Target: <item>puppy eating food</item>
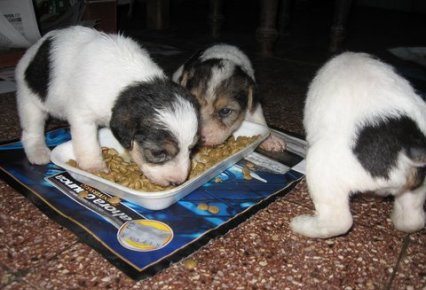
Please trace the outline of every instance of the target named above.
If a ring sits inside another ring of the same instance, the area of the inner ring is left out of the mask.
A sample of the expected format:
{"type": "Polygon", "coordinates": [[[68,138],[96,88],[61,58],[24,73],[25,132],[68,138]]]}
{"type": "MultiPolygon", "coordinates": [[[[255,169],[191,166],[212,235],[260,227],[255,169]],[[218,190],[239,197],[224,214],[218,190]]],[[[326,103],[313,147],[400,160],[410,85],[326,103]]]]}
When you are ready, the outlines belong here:
{"type": "Polygon", "coordinates": [[[147,177],[153,182],[163,186],[182,183],[187,179],[190,167],[190,150],[198,141],[198,104],[195,98],[186,90],[169,80],[157,64],[153,62],[148,53],[134,41],[121,35],[101,33],[93,29],[77,26],[68,28],[49,32],[28,50],[17,65],[16,72],[18,109],[22,131],[21,139],[29,161],[34,164],[47,164],[50,159],[50,152],[44,140],[44,125],[48,115],[68,121],[71,129],[72,141],[77,163],[82,169],[93,172],[108,171],[97,138],[97,129],[102,126],[109,127],[122,146],[128,149],[133,158],[147,177]]]}
{"type": "Polygon", "coordinates": [[[394,195],[395,199],[391,218],[395,227],[401,231],[412,232],[422,229],[425,224],[424,202],[426,197],[426,104],[405,79],[396,74],[392,67],[366,54],[346,52],[336,57],[321,68],[309,87],[304,114],[304,124],[307,135],[308,147],[306,161],[306,175],[308,188],[316,210],[315,216],[299,216],[292,220],[291,226],[294,231],[309,237],[326,238],[343,234],[351,228],[353,221],[349,206],[350,195],[359,192],[372,192],[394,195]]]}
{"type": "MultiPolygon", "coordinates": [[[[139,190],[149,192],[161,191],[173,188],[172,186],[161,186],[150,182],[140,170],[138,165],[128,158],[127,154],[120,155],[116,149],[106,147],[102,147],[102,154],[110,172],[99,172],[94,174],[98,176],[110,181],[117,183],[135,190],[139,190]]],[[[191,167],[189,175],[189,179],[194,178],[223,160],[245,148],[260,137],[256,135],[254,136],[240,136],[236,138],[232,136],[224,143],[215,147],[195,147],[191,160],[191,167]]],[[[78,168],[78,163],[73,159],[69,159],[67,164],[78,168]]]]}
{"type": "MultiPolygon", "coordinates": [[[[108,173],[102,172],[96,173],[96,175],[110,181],[117,183],[135,190],[139,190],[149,192],[161,191],[173,188],[172,186],[166,187],[151,183],[139,169],[138,165],[128,158],[127,154],[120,155],[114,148],[102,147],[102,153],[108,167],[110,169],[108,173]]],[[[195,147],[191,161],[191,166],[189,175],[189,179],[194,178],[223,160],[245,148],[258,139],[257,135],[253,136],[240,136],[236,138],[232,136],[224,143],[215,147],[195,147]]],[[[66,163],[74,167],[78,167],[77,161],[71,159],[66,163]]]]}
{"type": "MultiPolygon", "coordinates": [[[[212,146],[223,143],[233,132],[239,128],[244,120],[255,122],[266,126],[266,124],[261,105],[254,94],[255,84],[254,70],[248,57],[237,47],[225,44],[217,44],[195,54],[174,73],[173,80],[189,90],[198,100],[201,107],[201,137],[204,144],[208,146],[212,146]]],[[[285,141],[271,134],[260,146],[264,149],[270,151],[283,151],[285,147],[285,141]]]]}

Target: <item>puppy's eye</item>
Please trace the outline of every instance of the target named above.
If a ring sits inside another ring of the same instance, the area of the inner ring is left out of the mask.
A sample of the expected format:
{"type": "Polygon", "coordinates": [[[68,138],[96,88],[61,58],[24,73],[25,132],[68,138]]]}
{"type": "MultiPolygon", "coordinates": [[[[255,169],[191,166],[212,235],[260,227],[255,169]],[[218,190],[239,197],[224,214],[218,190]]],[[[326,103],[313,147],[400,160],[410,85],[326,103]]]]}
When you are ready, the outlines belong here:
{"type": "Polygon", "coordinates": [[[222,108],[222,109],[218,111],[219,116],[222,118],[224,118],[228,116],[232,111],[230,108],[222,108]]]}
{"type": "Polygon", "coordinates": [[[154,151],[155,150],[151,151],[151,152],[154,158],[155,157],[157,159],[161,159],[161,160],[166,158],[166,154],[164,150],[154,151]]]}
{"type": "Polygon", "coordinates": [[[167,161],[167,154],[165,150],[145,150],[145,154],[147,159],[147,161],[154,163],[162,163],[166,161],[167,161]]]}

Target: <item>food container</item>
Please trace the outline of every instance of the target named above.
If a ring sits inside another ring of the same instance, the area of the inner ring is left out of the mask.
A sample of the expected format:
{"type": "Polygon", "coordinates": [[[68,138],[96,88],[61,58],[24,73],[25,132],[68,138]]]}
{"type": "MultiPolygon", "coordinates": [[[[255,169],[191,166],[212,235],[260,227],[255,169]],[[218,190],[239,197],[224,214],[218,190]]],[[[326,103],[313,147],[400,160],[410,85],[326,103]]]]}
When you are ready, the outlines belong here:
{"type": "MultiPolygon", "coordinates": [[[[193,178],[174,188],[162,191],[150,192],[135,190],[102,178],[90,173],[69,165],[66,163],[71,159],[75,159],[71,141],[62,144],[54,148],[51,154],[51,159],[53,163],[65,169],[72,177],[81,182],[107,193],[135,203],[148,209],[155,210],[160,210],[168,207],[225,170],[254,151],[257,146],[270,135],[270,130],[264,126],[250,122],[244,121],[242,125],[234,134],[235,137],[261,135],[256,141],[208,169],[201,174],[193,178]]],[[[109,129],[104,128],[99,131],[99,141],[101,146],[115,148],[120,154],[124,152],[124,149],[114,137],[112,133],[109,129]]]]}

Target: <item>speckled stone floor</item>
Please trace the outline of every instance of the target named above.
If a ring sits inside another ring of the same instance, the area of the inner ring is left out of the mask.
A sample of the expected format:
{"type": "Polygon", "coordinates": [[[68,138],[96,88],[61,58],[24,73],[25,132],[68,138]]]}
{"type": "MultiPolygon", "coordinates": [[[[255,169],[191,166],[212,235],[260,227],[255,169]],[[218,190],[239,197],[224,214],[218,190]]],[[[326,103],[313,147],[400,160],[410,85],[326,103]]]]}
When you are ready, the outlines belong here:
{"type": "MultiPolygon", "coordinates": [[[[0,289],[408,289],[426,289],[426,229],[410,235],[394,230],[389,217],[392,206],[392,198],[381,198],[370,195],[357,196],[351,200],[351,209],[354,216],[354,226],[347,235],[325,240],[305,238],[295,234],[289,229],[289,221],[297,215],[313,213],[313,205],[309,197],[304,179],[290,192],[224,235],[215,239],[188,257],[195,266],[191,268],[182,261],[174,264],[152,277],[141,281],[134,281],[118,270],[93,249],[83,243],[71,232],[52,221],[27,199],[0,179],[0,289]]],[[[306,1],[298,1],[306,4],[300,6],[293,34],[279,40],[274,58],[261,58],[255,54],[253,34],[246,32],[253,27],[234,30],[226,24],[224,34],[220,40],[238,44],[250,54],[257,73],[259,94],[264,97],[266,120],[273,126],[279,129],[303,135],[302,116],[304,97],[309,82],[320,65],[328,57],[325,47],[327,36],[327,20],[316,26],[305,25],[302,29],[296,29],[304,17],[317,19],[318,5],[309,6],[306,1]]],[[[424,27],[422,37],[410,31],[425,21],[423,17],[390,12],[386,19],[382,10],[354,9],[350,24],[350,34],[346,44],[346,49],[361,50],[378,54],[386,59],[416,70],[420,68],[399,61],[385,52],[387,47],[403,45],[425,45],[424,27]],[[395,30],[395,19],[405,24],[407,31],[395,30]],[[381,25],[375,20],[382,15],[381,25]]],[[[132,29],[131,25],[125,27],[129,33],[148,43],[159,43],[173,45],[183,53],[172,56],[152,55],[169,73],[193,51],[211,40],[206,32],[198,34],[198,38],[179,33],[179,29],[158,33],[132,29]]],[[[19,138],[19,126],[14,93],[0,95],[0,141],[19,138]]],[[[58,125],[58,121],[53,121],[50,126],[58,125]]]]}

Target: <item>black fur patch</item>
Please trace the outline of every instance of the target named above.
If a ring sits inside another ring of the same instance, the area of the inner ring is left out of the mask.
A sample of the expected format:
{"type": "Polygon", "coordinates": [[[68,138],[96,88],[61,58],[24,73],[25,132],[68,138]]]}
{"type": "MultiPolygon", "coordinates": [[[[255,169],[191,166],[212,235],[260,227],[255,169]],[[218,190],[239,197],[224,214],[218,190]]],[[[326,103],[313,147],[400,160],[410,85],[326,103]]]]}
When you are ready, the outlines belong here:
{"type": "Polygon", "coordinates": [[[208,83],[212,75],[212,68],[217,67],[219,68],[222,67],[221,60],[219,59],[210,59],[202,62],[198,61],[191,64],[187,66],[185,66],[185,70],[189,71],[188,80],[186,86],[187,90],[191,90],[195,88],[201,88],[201,91],[206,92],[208,83]]]}
{"type": "Polygon", "coordinates": [[[149,150],[151,154],[150,162],[155,163],[163,163],[173,158],[179,152],[178,143],[174,135],[160,124],[156,123],[155,110],[171,107],[177,95],[189,101],[194,107],[197,115],[199,111],[199,106],[194,96],[193,96],[183,88],[169,80],[157,78],[149,82],[139,83],[130,86],[123,90],[112,109],[112,115],[110,123],[110,127],[117,140],[126,148],[130,148],[133,140],[137,142],[143,150],[149,150]],[[156,158],[154,155],[160,156],[163,149],[170,149],[175,144],[177,150],[165,150],[164,153],[169,154],[164,158],[156,158]],[[152,144],[158,144],[158,148],[154,148],[152,144]],[[154,162],[157,160],[161,160],[161,162],[154,162]]]}
{"type": "MultiPolygon", "coordinates": [[[[241,69],[241,67],[236,65],[233,74],[229,78],[224,80],[219,86],[216,90],[217,95],[223,94],[227,94],[234,98],[238,102],[240,106],[243,111],[247,109],[249,98],[248,93],[249,95],[249,88],[254,89],[255,85],[254,81],[241,69]]],[[[257,100],[255,94],[252,95],[253,99],[252,102],[257,104],[257,100]]]]}
{"type": "Polygon", "coordinates": [[[358,137],[355,145],[353,151],[364,168],[374,177],[382,177],[388,179],[392,167],[396,165],[398,153],[402,151],[410,158],[414,161],[421,155],[426,156],[426,136],[420,130],[415,122],[407,116],[402,116],[397,118],[388,118],[374,125],[368,125],[360,129],[358,133],[358,137]]]}
{"type": "Polygon", "coordinates": [[[50,54],[52,42],[52,38],[47,38],[43,42],[34,56],[32,60],[25,71],[25,79],[30,89],[40,97],[42,101],[45,101],[48,93],[48,88],[50,77],[50,54]]]}

